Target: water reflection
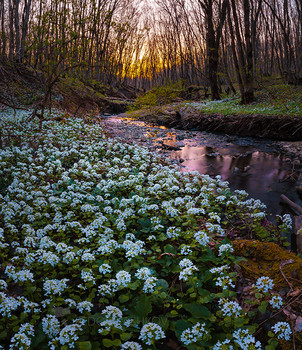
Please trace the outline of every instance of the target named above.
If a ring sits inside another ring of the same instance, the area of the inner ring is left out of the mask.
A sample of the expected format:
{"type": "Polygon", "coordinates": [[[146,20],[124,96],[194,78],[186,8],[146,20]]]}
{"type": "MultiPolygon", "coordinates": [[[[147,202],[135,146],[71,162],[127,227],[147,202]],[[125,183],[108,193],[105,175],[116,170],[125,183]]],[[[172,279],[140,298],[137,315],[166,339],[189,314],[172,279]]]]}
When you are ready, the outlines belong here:
{"type": "Polygon", "coordinates": [[[290,164],[286,163],[281,155],[274,153],[269,153],[256,150],[253,147],[233,145],[228,148],[216,148],[204,146],[200,147],[190,147],[186,145],[179,151],[175,151],[171,153],[172,159],[184,160],[182,164],[190,170],[196,170],[203,174],[208,174],[212,176],[221,175],[223,181],[228,181],[232,190],[238,189],[242,189],[246,191],[254,198],[259,199],[267,205],[271,213],[278,214],[282,213],[282,208],[279,203],[281,194],[290,194],[291,198],[298,199],[295,190],[295,181],[289,177],[292,170],[290,164]]]}

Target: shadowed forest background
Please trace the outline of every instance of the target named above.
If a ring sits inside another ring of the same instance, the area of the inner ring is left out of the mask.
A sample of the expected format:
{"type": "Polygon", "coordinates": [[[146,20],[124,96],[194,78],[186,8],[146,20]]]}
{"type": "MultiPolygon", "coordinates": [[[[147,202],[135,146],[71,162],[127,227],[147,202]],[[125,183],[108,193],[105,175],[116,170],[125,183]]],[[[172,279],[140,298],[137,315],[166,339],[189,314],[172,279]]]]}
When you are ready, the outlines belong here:
{"type": "MultiPolygon", "coordinates": [[[[198,0],[194,1],[178,0],[157,0],[150,2],[127,0],[94,0],[90,1],[74,0],[67,1],[21,0],[0,0],[0,7],[0,78],[3,82],[7,78],[10,65],[21,72],[24,67],[33,69],[36,76],[44,80],[45,100],[49,99],[53,86],[63,77],[76,79],[100,92],[105,92],[107,88],[121,90],[128,91],[128,97],[135,97],[137,92],[143,92],[155,86],[178,82],[182,85],[203,87],[205,98],[209,97],[214,100],[220,99],[222,93],[233,93],[240,90],[241,102],[245,104],[253,101],[255,88],[261,89],[265,83],[302,85],[302,0],[198,0]]],[[[2,94],[1,99],[7,102],[8,97],[2,94]]]]}

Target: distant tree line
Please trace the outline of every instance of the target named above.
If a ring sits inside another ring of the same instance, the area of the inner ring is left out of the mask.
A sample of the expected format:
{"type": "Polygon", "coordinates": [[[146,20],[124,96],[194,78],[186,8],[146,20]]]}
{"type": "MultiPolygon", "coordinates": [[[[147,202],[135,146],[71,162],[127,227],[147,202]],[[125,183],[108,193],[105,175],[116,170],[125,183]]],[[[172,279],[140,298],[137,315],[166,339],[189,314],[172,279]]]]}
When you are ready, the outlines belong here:
{"type": "Polygon", "coordinates": [[[90,79],[107,84],[118,86],[125,83],[144,89],[157,85],[183,80],[190,85],[201,85],[210,90],[212,99],[220,99],[222,83],[226,92],[235,91],[235,86],[240,90],[242,102],[247,103],[253,101],[255,84],[265,77],[279,77],[282,82],[292,84],[302,84],[302,0],[155,0],[154,7],[137,0],[0,0],[0,54],[2,59],[24,64],[53,75],[62,74],[67,71],[83,79],[90,79]]]}

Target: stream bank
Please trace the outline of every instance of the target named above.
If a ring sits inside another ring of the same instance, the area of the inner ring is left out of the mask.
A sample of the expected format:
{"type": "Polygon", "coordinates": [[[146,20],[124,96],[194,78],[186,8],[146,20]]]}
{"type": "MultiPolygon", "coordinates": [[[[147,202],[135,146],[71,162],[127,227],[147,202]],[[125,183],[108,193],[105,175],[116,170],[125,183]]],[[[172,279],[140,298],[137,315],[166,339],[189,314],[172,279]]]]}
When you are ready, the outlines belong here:
{"type": "Polygon", "coordinates": [[[151,122],[171,128],[186,130],[190,130],[205,131],[215,133],[221,133],[231,135],[236,135],[242,137],[250,137],[283,141],[302,141],[302,116],[295,116],[259,115],[255,114],[249,115],[225,115],[204,113],[188,107],[179,105],[168,105],[155,110],[145,110],[134,112],[136,117],[147,122],[151,122]]]}

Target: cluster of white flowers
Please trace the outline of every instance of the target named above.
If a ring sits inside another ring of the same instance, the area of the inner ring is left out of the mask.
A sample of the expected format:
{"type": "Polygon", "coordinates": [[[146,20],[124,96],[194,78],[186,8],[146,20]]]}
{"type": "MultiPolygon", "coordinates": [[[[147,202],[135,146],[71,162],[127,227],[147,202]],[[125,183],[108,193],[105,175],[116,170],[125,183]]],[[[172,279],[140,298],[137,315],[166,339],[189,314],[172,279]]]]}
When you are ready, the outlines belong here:
{"type": "Polygon", "coordinates": [[[125,257],[129,260],[130,260],[135,257],[145,254],[145,249],[143,248],[145,244],[143,241],[138,240],[134,242],[133,242],[129,240],[125,240],[122,246],[122,247],[126,252],[125,257]]]}
{"type": "Polygon", "coordinates": [[[234,341],[238,346],[239,344],[240,349],[244,350],[248,350],[252,348],[256,350],[258,350],[262,349],[261,343],[258,341],[256,341],[255,337],[251,334],[250,334],[249,330],[245,329],[237,329],[233,334],[234,341]]]}
{"type": "Polygon", "coordinates": [[[143,341],[145,344],[150,345],[154,344],[156,341],[161,339],[165,338],[165,335],[162,329],[158,324],[150,322],[150,323],[145,324],[142,328],[141,327],[139,339],[143,341]]]}
{"type": "Polygon", "coordinates": [[[218,286],[222,288],[223,290],[227,290],[230,287],[236,288],[235,287],[233,280],[230,276],[219,276],[216,281],[216,286],[218,286]]]}
{"type": "Polygon", "coordinates": [[[22,324],[19,329],[18,333],[15,334],[11,339],[9,350],[14,350],[12,349],[19,350],[25,350],[30,349],[31,343],[31,339],[34,335],[34,328],[32,324],[26,323],[27,324],[22,324]]]}
{"type": "Polygon", "coordinates": [[[155,277],[148,277],[145,281],[144,283],[143,290],[146,293],[151,293],[155,291],[156,285],[158,279],[155,277]]]}
{"type": "Polygon", "coordinates": [[[0,314],[5,317],[9,317],[11,316],[13,311],[16,311],[21,304],[20,300],[13,298],[15,297],[7,296],[5,293],[1,292],[0,293],[0,301],[1,299],[0,306],[0,314]]]}
{"type": "Polygon", "coordinates": [[[283,300],[281,296],[277,295],[273,295],[270,301],[269,302],[271,306],[275,309],[279,309],[281,308],[283,304],[283,300]]]}
{"type": "Polygon", "coordinates": [[[131,341],[129,341],[122,344],[121,349],[124,350],[142,350],[142,346],[139,343],[131,341]]]}
{"type": "Polygon", "coordinates": [[[191,328],[189,328],[183,331],[181,335],[181,340],[185,345],[189,345],[193,343],[196,343],[202,340],[207,333],[208,335],[208,332],[205,327],[205,323],[202,324],[198,323],[191,328]]]}
{"type": "Polygon", "coordinates": [[[214,346],[212,350],[233,350],[234,348],[230,343],[232,342],[228,339],[225,339],[225,340],[221,342],[222,341],[218,341],[214,346]]]}
{"type": "Polygon", "coordinates": [[[104,330],[109,331],[113,328],[121,329],[122,331],[123,327],[121,323],[123,315],[121,310],[118,308],[111,305],[105,308],[102,312],[102,316],[106,319],[100,323],[100,326],[99,333],[102,333],[104,330]]]}
{"type": "Polygon", "coordinates": [[[207,246],[208,242],[209,244],[210,239],[206,232],[202,231],[199,231],[194,234],[194,236],[195,240],[202,246],[207,246]]]}
{"type": "Polygon", "coordinates": [[[219,247],[219,251],[218,255],[221,256],[224,254],[231,253],[234,251],[233,246],[230,244],[223,244],[219,247]]]}
{"type": "Polygon", "coordinates": [[[126,288],[131,282],[131,274],[129,272],[125,271],[121,270],[123,271],[119,271],[116,275],[116,283],[119,289],[126,288]]]}
{"type": "Polygon", "coordinates": [[[92,303],[88,301],[82,301],[77,304],[77,308],[80,313],[84,313],[84,311],[90,312],[91,311],[93,307],[93,303],[92,303]]]}
{"type": "Polygon", "coordinates": [[[292,219],[290,215],[288,214],[284,214],[283,216],[277,215],[277,217],[279,217],[282,223],[282,227],[287,230],[291,230],[292,228],[292,219]]]}
{"type": "Polygon", "coordinates": [[[20,270],[21,271],[16,271],[14,266],[10,265],[6,267],[5,272],[8,276],[8,277],[13,279],[14,282],[28,282],[26,281],[34,282],[33,273],[26,269],[20,270]]]}
{"type": "Polygon", "coordinates": [[[170,238],[177,238],[181,233],[181,229],[179,228],[177,228],[173,226],[174,227],[169,227],[166,232],[167,237],[170,238]]]}
{"type": "Polygon", "coordinates": [[[59,279],[54,279],[52,280],[46,280],[43,285],[43,288],[45,292],[45,295],[61,295],[67,287],[67,282],[70,280],[66,279],[58,280],[59,279]]]}
{"type": "Polygon", "coordinates": [[[263,277],[258,278],[255,285],[254,283],[253,286],[255,289],[256,287],[258,291],[266,293],[267,292],[273,289],[274,285],[274,284],[273,280],[266,276],[261,276],[263,277]]]}
{"type": "Polygon", "coordinates": [[[136,273],[135,272],[135,277],[136,277],[141,280],[145,280],[149,278],[150,276],[151,278],[152,273],[150,269],[146,267],[145,267],[138,269],[136,273]]]}
{"type": "Polygon", "coordinates": [[[184,258],[186,259],[181,260],[179,264],[179,265],[182,270],[180,273],[179,278],[180,280],[187,281],[189,277],[193,275],[194,271],[198,271],[198,269],[193,263],[190,259],[184,258]]]}
{"type": "Polygon", "coordinates": [[[6,281],[1,279],[0,282],[0,290],[4,290],[7,289],[7,285],[8,286],[6,282],[6,281]]]}
{"type": "Polygon", "coordinates": [[[91,283],[95,284],[95,278],[92,271],[89,269],[85,270],[82,270],[81,273],[81,279],[86,283],[93,282],[91,283]]]}
{"type": "Polygon", "coordinates": [[[109,264],[106,263],[102,264],[99,268],[99,272],[104,275],[109,274],[112,270],[111,266],[109,264]]]}
{"type": "Polygon", "coordinates": [[[226,273],[228,269],[229,271],[230,267],[226,265],[221,265],[223,266],[216,267],[209,270],[210,272],[214,274],[214,273],[221,274],[226,273]]]}
{"type": "Polygon", "coordinates": [[[183,245],[181,248],[181,255],[189,255],[193,252],[192,251],[191,247],[187,245],[183,245]]]}
{"type": "Polygon", "coordinates": [[[290,325],[286,322],[278,322],[272,327],[272,331],[276,334],[277,338],[280,339],[289,340],[292,333],[290,325]]]}
{"type": "Polygon", "coordinates": [[[207,222],[206,225],[207,230],[211,233],[214,234],[219,234],[221,236],[225,236],[225,232],[223,228],[218,224],[213,224],[209,222],[207,222]]]}
{"type": "Polygon", "coordinates": [[[48,337],[52,338],[56,336],[60,331],[60,323],[58,319],[54,316],[52,315],[48,315],[42,319],[42,327],[43,331],[48,337]]]}
{"type": "Polygon", "coordinates": [[[234,301],[230,301],[226,299],[220,299],[219,302],[220,308],[221,306],[221,311],[223,316],[238,317],[240,316],[242,309],[238,303],[239,302],[234,301]]]}
{"type": "Polygon", "coordinates": [[[76,342],[79,338],[79,334],[82,330],[86,322],[86,320],[82,319],[75,319],[72,324],[68,325],[67,325],[62,329],[58,335],[49,342],[50,346],[50,350],[55,350],[57,344],[64,345],[68,345],[68,348],[75,348],[75,344],[76,342]]]}

